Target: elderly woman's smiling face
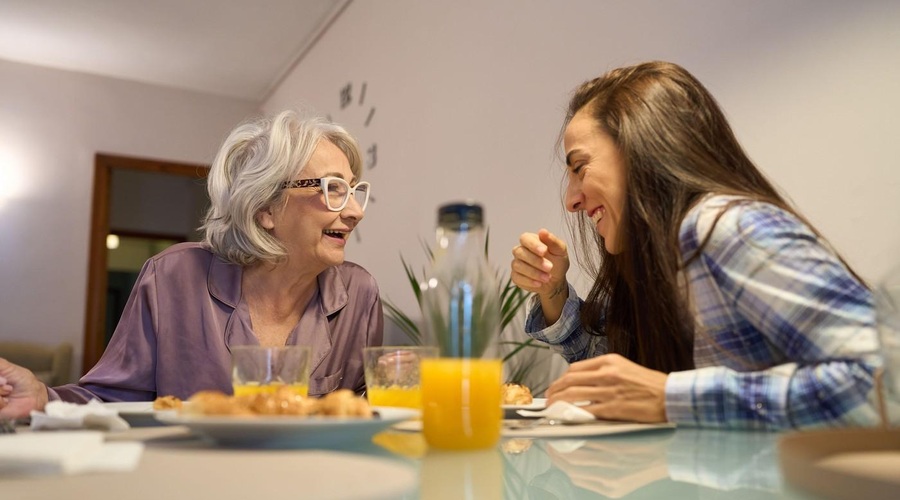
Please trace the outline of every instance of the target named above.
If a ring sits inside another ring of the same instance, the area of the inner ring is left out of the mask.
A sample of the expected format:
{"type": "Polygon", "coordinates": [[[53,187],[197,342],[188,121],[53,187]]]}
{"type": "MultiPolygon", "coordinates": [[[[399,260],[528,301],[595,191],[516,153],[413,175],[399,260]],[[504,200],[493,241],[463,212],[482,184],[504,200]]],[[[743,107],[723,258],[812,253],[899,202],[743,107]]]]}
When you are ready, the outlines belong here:
{"type": "MultiPolygon", "coordinates": [[[[340,213],[329,210],[320,186],[286,189],[287,203],[282,207],[275,207],[260,213],[260,223],[286,247],[289,261],[300,261],[323,270],[328,267],[341,264],[344,260],[344,249],[351,232],[364,216],[364,212],[352,195],[340,213]]],[[[309,161],[297,179],[319,179],[323,177],[336,177],[346,180],[352,187],[356,182],[346,155],[330,141],[321,139],[309,161]]]]}

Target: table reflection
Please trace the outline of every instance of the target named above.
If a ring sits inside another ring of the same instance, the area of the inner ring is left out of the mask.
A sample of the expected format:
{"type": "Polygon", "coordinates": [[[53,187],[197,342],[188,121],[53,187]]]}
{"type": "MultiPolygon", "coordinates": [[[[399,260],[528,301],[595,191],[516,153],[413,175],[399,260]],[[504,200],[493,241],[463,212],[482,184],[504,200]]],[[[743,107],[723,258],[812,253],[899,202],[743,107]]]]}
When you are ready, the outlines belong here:
{"type": "Polygon", "coordinates": [[[502,499],[504,494],[504,463],[499,449],[493,448],[488,450],[476,451],[451,451],[429,450],[422,459],[420,475],[420,498],[425,499],[479,500],[502,499]]]}
{"type": "Polygon", "coordinates": [[[780,474],[777,463],[777,434],[693,429],[678,429],[580,440],[520,439],[502,441],[501,448],[506,464],[504,482],[505,498],[534,499],[617,498],[782,498],[780,474]]]}
{"type": "Polygon", "coordinates": [[[782,488],[776,445],[781,434],[680,428],[579,439],[505,439],[494,449],[468,452],[429,450],[420,432],[386,431],[367,441],[313,449],[277,450],[223,447],[200,439],[184,427],[137,428],[107,435],[108,440],[142,441],[147,446],[138,469],[130,473],[87,474],[74,476],[24,477],[7,480],[0,488],[2,498],[65,498],[64,492],[87,491],[97,500],[119,498],[124,490],[137,499],[156,499],[196,488],[213,488],[205,492],[223,498],[251,498],[260,496],[257,483],[261,481],[274,492],[306,482],[339,496],[371,498],[381,492],[389,498],[486,500],[501,499],[525,500],[618,498],[637,499],[731,499],[804,498],[801,493],[782,488]],[[326,465],[324,460],[355,460],[369,472],[355,471],[350,484],[344,468],[326,465]],[[249,484],[244,477],[255,477],[249,484]]]}
{"type": "Polygon", "coordinates": [[[777,445],[779,434],[775,433],[718,430],[680,429],[668,450],[669,475],[673,480],[689,482],[716,489],[728,491],[746,488],[760,491],[777,492],[782,488],[781,474],[778,468],[777,445]]]}

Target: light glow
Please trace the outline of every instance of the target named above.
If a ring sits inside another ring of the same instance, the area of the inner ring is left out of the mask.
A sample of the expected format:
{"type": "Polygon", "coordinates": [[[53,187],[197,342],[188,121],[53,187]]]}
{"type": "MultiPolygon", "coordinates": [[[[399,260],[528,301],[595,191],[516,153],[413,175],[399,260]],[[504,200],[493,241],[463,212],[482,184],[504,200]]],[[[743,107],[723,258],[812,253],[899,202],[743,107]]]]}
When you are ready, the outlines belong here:
{"type": "Polygon", "coordinates": [[[120,239],[117,235],[113,234],[108,234],[106,241],[106,245],[109,250],[113,250],[118,248],[120,244],[120,239]]]}
{"type": "Polygon", "coordinates": [[[21,163],[21,161],[8,151],[0,150],[0,208],[9,200],[15,198],[21,195],[24,190],[25,181],[23,173],[25,169],[21,163]]]}

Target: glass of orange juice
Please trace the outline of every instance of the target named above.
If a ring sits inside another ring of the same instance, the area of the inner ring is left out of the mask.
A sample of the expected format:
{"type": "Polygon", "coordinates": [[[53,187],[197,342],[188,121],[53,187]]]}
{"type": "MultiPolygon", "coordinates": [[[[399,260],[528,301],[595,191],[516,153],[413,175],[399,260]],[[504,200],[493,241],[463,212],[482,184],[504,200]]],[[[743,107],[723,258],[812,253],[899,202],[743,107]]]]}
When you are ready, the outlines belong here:
{"type": "Polygon", "coordinates": [[[288,386],[300,395],[307,397],[310,366],[310,347],[297,345],[277,347],[258,346],[232,346],[232,383],[235,397],[267,393],[274,393],[281,387],[288,386]]]}
{"type": "Polygon", "coordinates": [[[442,449],[481,449],[493,446],[499,441],[502,419],[501,393],[502,365],[501,359],[475,358],[442,358],[424,359],[421,364],[423,415],[423,432],[429,445],[442,449]]]}
{"type": "Polygon", "coordinates": [[[367,399],[372,406],[382,406],[403,407],[421,409],[420,364],[421,360],[436,357],[439,350],[435,347],[413,346],[374,346],[364,348],[364,367],[367,399]]]}

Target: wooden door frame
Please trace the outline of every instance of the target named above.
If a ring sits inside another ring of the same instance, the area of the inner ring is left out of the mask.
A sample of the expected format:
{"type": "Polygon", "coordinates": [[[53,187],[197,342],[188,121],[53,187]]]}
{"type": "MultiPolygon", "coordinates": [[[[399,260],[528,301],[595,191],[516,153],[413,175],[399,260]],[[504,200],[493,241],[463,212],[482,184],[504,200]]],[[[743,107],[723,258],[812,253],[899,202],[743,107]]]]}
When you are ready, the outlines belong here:
{"type": "Polygon", "coordinates": [[[95,167],[92,200],[92,210],[89,240],[88,271],[86,293],[86,306],[81,374],[86,373],[100,358],[104,349],[107,276],[107,257],[106,238],[109,232],[110,198],[110,181],[114,169],[136,170],[150,173],[180,175],[197,179],[205,179],[210,167],[206,165],[172,162],[163,160],[128,157],[97,152],[95,156],[95,167]]]}

